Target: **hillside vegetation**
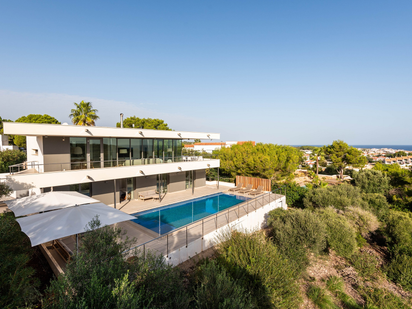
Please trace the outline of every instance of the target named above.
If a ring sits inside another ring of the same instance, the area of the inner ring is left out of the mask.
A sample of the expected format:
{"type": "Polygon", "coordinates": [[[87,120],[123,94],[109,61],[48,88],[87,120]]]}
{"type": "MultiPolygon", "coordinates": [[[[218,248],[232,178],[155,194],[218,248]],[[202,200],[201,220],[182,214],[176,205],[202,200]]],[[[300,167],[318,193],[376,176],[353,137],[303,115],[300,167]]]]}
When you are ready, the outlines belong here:
{"type": "Polygon", "coordinates": [[[30,257],[29,242],[10,213],[0,215],[0,243],[8,245],[1,248],[1,291],[0,306],[7,308],[169,308],[280,308],[347,308],[351,309],[364,308],[412,308],[412,199],[412,172],[396,166],[377,164],[373,170],[353,172],[351,181],[332,186],[324,183],[314,176],[311,186],[300,187],[289,177],[301,158],[294,150],[274,145],[257,145],[255,149],[247,143],[218,154],[233,159],[232,167],[252,176],[264,175],[270,171],[272,180],[283,179],[273,185],[273,190],[286,187],[288,210],[276,209],[267,215],[267,228],[259,231],[229,231],[220,237],[220,243],[203,259],[199,258],[172,269],[162,257],[150,253],[144,258],[140,251],[129,251],[132,241],[122,239],[122,230],[99,226],[98,218],[89,223],[89,232],[85,234],[80,251],[68,265],[66,276],[52,279],[47,289],[40,289],[34,270],[27,264],[30,257]],[[258,148],[260,153],[259,160],[250,159],[258,148]]]}

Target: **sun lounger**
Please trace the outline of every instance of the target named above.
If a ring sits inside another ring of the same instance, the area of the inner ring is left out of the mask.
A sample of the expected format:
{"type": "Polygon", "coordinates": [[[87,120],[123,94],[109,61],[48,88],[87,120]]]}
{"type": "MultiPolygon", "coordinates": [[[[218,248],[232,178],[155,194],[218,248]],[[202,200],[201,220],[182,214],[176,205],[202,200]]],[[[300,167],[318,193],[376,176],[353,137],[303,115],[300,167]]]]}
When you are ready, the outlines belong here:
{"type": "Polygon", "coordinates": [[[261,186],[257,186],[259,187],[255,190],[248,192],[249,195],[257,195],[263,193],[263,191],[262,193],[263,187],[261,186]]]}
{"type": "Polygon", "coordinates": [[[150,199],[158,199],[159,197],[158,192],[157,194],[155,190],[151,190],[147,191],[143,191],[139,193],[139,199],[143,200],[150,199]]]}
{"type": "Polygon", "coordinates": [[[250,184],[246,186],[246,188],[239,190],[239,193],[246,193],[250,192],[252,188],[252,184],[250,184]]]}
{"type": "Polygon", "coordinates": [[[67,261],[71,260],[73,253],[64,243],[64,242],[59,239],[52,241],[52,246],[55,250],[61,257],[63,260],[67,262],[67,261]]]}
{"type": "Polygon", "coordinates": [[[233,192],[241,190],[243,185],[242,183],[238,183],[240,184],[238,185],[234,188],[229,189],[228,191],[232,191],[233,192]]]}

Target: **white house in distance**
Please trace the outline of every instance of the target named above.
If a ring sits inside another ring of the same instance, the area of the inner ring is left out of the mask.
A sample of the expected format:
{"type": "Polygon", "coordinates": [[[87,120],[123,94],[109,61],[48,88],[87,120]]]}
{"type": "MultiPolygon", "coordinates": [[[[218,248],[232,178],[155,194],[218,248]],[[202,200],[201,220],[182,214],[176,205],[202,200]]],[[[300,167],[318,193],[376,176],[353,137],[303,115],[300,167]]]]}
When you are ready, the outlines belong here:
{"type": "Polygon", "coordinates": [[[9,145],[9,136],[4,134],[1,134],[0,137],[0,151],[9,150],[18,150],[18,147],[14,145],[9,145]]]}
{"type": "Polygon", "coordinates": [[[221,162],[217,159],[204,159],[185,162],[182,156],[182,139],[220,140],[220,133],[207,133],[104,127],[90,126],[92,127],[52,124],[12,123],[6,121],[3,125],[5,134],[26,136],[27,152],[27,162],[11,168],[9,173],[0,174],[0,181],[4,182],[10,186],[13,191],[12,196],[17,197],[51,191],[77,191],[90,196],[106,204],[114,204],[126,199],[137,199],[140,192],[154,190],[165,192],[175,192],[206,185],[206,169],[219,167],[221,162]]]}
{"type": "MultiPolygon", "coordinates": [[[[203,152],[211,153],[215,150],[219,150],[223,147],[230,147],[233,145],[240,145],[244,143],[246,143],[246,141],[228,141],[226,142],[212,142],[196,143],[189,145],[184,145],[184,148],[188,150],[198,151],[200,152],[205,151],[203,152]]],[[[251,141],[252,144],[255,145],[255,141],[251,141]]]]}

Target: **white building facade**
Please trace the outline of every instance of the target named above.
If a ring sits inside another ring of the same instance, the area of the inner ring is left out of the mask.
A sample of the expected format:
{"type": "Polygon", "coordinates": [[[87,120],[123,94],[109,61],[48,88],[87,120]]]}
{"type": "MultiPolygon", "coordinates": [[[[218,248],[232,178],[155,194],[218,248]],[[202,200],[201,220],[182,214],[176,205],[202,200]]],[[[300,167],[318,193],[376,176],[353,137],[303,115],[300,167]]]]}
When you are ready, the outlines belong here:
{"type": "Polygon", "coordinates": [[[185,162],[182,156],[182,139],[199,139],[220,140],[220,134],[176,131],[148,130],[143,129],[95,127],[49,124],[11,123],[4,123],[4,130],[6,134],[26,136],[27,152],[27,162],[11,168],[9,173],[0,175],[0,180],[12,188],[14,197],[17,197],[51,191],[78,191],[97,199],[106,204],[115,204],[127,199],[136,199],[141,191],[155,190],[160,193],[181,191],[206,186],[206,169],[220,167],[220,161],[216,159],[209,160],[205,159],[185,162]]]}

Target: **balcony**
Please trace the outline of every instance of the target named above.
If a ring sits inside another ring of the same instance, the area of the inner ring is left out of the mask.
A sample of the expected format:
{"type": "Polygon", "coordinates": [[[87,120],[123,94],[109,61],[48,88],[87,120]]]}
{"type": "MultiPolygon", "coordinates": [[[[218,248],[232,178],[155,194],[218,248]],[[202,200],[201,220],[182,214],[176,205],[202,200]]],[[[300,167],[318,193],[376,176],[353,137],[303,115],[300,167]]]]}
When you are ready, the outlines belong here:
{"type": "Polygon", "coordinates": [[[36,173],[57,172],[79,170],[96,169],[118,167],[126,167],[147,165],[186,162],[208,161],[204,158],[201,156],[182,156],[180,157],[151,158],[135,159],[121,159],[115,160],[93,161],[81,161],[60,163],[48,163],[42,164],[36,161],[25,162],[9,166],[9,175],[20,174],[36,173]]]}
{"type": "Polygon", "coordinates": [[[8,175],[3,175],[4,181],[14,190],[26,190],[29,188],[40,188],[51,187],[92,182],[109,181],[116,179],[123,179],[137,177],[145,177],[155,175],[184,172],[189,171],[220,167],[220,160],[216,159],[207,159],[200,157],[180,157],[173,160],[165,160],[161,162],[154,160],[143,161],[138,165],[134,165],[139,162],[131,162],[129,160],[118,162],[112,162],[114,166],[102,167],[93,167],[92,162],[85,162],[81,165],[76,161],[77,167],[83,167],[85,168],[71,169],[71,163],[57,163],[51,164],[55,170],[49,172],[46,164],[40,164],[37,162],[26,162],[24,166],[20,167],[14,166],[15,172],[8,175]],[[70,169],[64,169],[65,166],[70,167],[70,169]]]}

